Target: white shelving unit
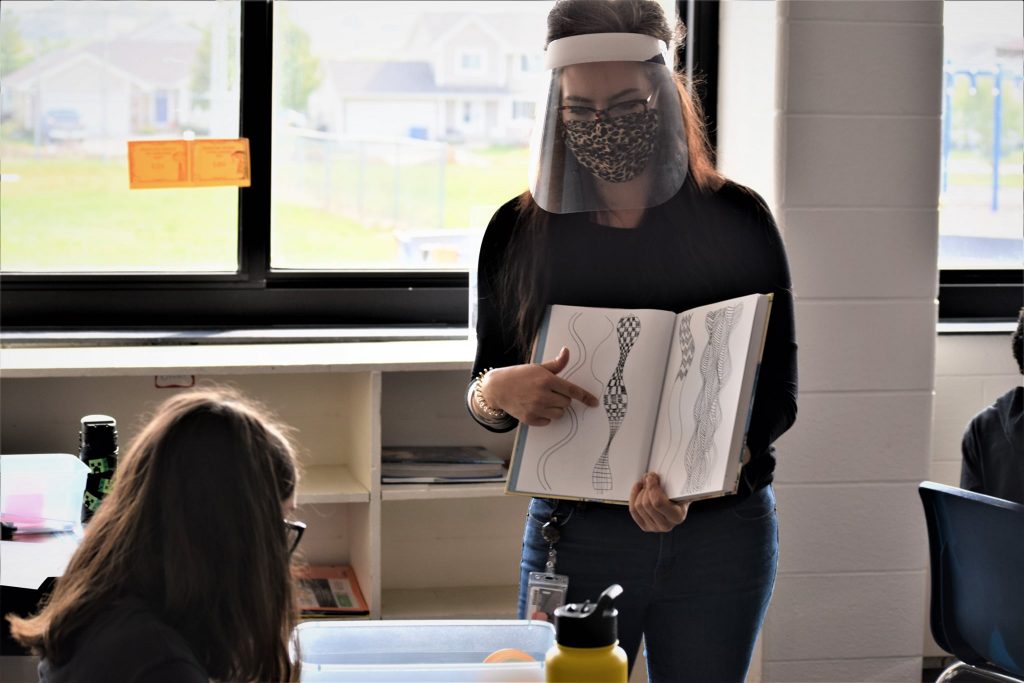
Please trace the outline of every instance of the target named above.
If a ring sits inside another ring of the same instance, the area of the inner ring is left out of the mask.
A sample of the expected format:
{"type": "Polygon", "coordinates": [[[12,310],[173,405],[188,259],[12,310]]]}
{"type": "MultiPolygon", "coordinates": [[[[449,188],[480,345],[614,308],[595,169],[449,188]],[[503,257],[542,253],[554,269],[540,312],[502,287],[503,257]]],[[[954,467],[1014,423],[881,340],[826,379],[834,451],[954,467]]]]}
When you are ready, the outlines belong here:
{"type": "Polygon", "coordinates": [[[465,412],[464,394],[474,350],[470,342],[458,340],[333,343],[83,347],[9,347],[0,349],[0,441],[5,452],[76,452],[79,417],[95,412],[116,417],[122,445],[129,443],[157,404],[180,388],[161,388],[162,384],[227,384],[260,401],[294,430],[303,466],[298,494],[299,516],[309,525],[301,548],[311,564],[340,563],[353,565],[371,610],[370,618],[494,618],[515,616],[519,552],[528,498],[505,495],[501,484],[380,485],[381,445],[482,445],[507,454],[512,448],[512,435],[495,435],[476,426],[465,412]]]}
{"type": "Polygon", "coordinates": [[[297,498],[298,505],[341,503],[369,503],[371,492],[355,478],[348,466],[340,465],[319,465],[310,467],[304,471],[297,498]]]}

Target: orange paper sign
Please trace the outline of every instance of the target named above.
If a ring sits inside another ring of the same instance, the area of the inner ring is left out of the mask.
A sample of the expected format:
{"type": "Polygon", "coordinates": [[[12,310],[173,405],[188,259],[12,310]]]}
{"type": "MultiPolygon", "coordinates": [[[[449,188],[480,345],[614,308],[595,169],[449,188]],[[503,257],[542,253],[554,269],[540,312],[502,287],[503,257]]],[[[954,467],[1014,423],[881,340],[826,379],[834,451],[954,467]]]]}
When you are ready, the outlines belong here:
{"type": "Polygon", "coordinates": [[[245,138],[233,139],[168,140],[152,141],[128,141],[129,183],[131,189],[181,187],[232,186],[246,187],[250,186],[249,140],[245,138]]]}

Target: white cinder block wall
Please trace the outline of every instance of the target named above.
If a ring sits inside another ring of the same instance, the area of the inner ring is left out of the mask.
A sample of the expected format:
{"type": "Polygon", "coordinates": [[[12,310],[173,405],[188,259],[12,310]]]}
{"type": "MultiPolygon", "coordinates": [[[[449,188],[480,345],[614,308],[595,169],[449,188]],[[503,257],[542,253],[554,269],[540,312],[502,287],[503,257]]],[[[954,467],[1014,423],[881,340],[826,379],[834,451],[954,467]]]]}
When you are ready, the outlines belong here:
{"type": "Polygon", "coordinates": [[[723,5],[722,84],[740,73],[763,90],[762,78],[773,80],[775,100],[753,101],[733,85],[721,93],[720,148],[722,169],[770,196],[788,248],[794,280],[800,360],[800,396],[797,426],[780,440],[776,489],[779,501],[781,554],[776,591],[762,637],[762,679],[768,681],[920,681],[927,545],[916,487],[929,476],[936,330],[936,260],[942,52],[942,4],[937,1],[801,1],[775,3],[728,2],[723,5]],[[773,26],[776,33],[776,74],[741,34],[773,26]],[[746,157],[773,138],[774,179],[767,182],[765,166],[746,157]]]}

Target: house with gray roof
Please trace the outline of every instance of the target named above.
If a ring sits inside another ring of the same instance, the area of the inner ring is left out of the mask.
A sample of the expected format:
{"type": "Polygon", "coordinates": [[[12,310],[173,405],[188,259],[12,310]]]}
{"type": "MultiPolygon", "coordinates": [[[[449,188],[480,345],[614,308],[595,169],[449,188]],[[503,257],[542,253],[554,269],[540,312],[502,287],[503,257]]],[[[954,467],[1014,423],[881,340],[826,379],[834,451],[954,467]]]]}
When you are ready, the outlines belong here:
{"type": "Polygon", "coordinates": [[[320,88],[310,96],[310,120],[316,128],[345,137],[362,138],[382,136],[492,144],[523,144],[528,138],[537,102],[547,81],[542,67],[544,26],[531,15],[494,13],[473,15],[438,13],[424,15],[413,29],[404,52],[391,61],[332,61],[325,63],[325,77],[320,88]]]}
{"type": "Polygon", "coordinates": [[[190,90],[191,77],[200,41],[199,32],[189,27],[163,25],[160,32],[139,30],[127,36],[108,41],[94,41],[48,54],[5,76],[3,80],[3,115],[12,119],[25,131],[33,132],[43,124],[48,112],[73,112],[86,139],[110,139],[180,130],[182,126],[193,126],[205,116],[194,107],[190,90]]]}

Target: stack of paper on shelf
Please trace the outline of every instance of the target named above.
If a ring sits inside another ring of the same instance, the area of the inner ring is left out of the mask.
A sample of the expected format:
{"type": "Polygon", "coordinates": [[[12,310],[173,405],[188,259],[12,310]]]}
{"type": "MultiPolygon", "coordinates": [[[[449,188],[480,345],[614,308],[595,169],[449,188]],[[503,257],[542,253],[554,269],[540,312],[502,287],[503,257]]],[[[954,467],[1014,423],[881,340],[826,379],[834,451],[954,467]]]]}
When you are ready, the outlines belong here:
{"type": "Polygon", "coordinates": [[[296,568],[297,596],[302,618],[337,618],[349,616],[364,616],[369,614],[369,609],[361,593],[355,573],[351,567],[343,565],[329,565],[325,566],[306,566],[296,568]]]}
{"type": "Polygon", "coordinates": [[[504,481],[506,474],[506,461],[483,447],[459,446],[394,446],[382,448],[382,483],[470,483],[504,481]]]}

